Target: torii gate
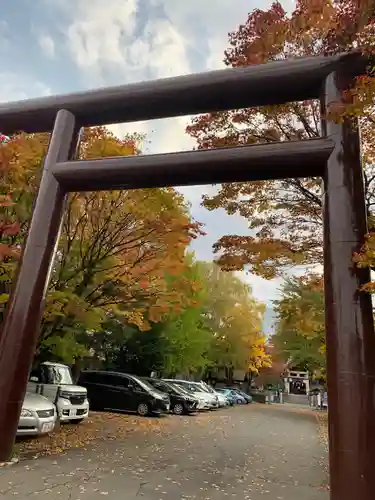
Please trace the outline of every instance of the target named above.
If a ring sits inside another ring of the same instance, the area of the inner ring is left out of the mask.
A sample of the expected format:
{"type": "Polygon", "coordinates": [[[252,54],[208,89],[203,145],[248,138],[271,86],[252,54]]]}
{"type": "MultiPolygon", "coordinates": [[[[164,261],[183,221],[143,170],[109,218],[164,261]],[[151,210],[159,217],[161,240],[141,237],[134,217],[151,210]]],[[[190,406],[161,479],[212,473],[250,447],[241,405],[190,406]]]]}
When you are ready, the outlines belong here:
{"type": "Polygon", "coordinates": [[[303,177],[322,177],[324,181],[323,201],[326,328],[327,336],[331,494],[331,500],[373,500],[375,496],[375,338],[370,295],[359,292],[361,285],[370,279],[368,271],[357,269],[352,263],[352,255],[363,243],[366,230],[366,214],[358,128],[355,121],[346,119],[343,123],[322,122],[322,138],[311,140],[179,153],[74,161],[81,127],[169,117],[321,98],[323,115],[329,103],[341,100],[353,77],[363,72],[364,63],[358,54],[344,54],[335,56],[303,58],[129,85],[74,94],[7,103],[0,106],[0,131],[8,136],[20,130],[31,133],[52,132],[41,181],[16,283],[9,301],[0,339],[0,460],[7,460],[11,453],[24,394],[38,336],[43,304],[64,210],[64,200],[68,192],[119,189],[128,189],[303,177]]]}

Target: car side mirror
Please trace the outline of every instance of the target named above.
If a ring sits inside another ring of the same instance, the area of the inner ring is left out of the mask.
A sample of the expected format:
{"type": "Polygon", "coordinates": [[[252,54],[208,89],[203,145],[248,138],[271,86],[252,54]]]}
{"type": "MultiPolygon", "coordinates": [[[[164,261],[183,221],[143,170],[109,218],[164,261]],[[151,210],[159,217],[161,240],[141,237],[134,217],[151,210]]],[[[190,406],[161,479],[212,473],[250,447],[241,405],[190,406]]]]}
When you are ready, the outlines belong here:
{"type": "Polygon", "coordinates": [[[30,382],[34,382],[38,383],[39,381],[38,377],[35,376],[31,376],[29,380],[30,382]]]}
{"type": "Polygon", "coordinates": [[[128,387],[128,388],[132,393],[134,390],[134,385],[133,384],[129,384],[128,387]]]}

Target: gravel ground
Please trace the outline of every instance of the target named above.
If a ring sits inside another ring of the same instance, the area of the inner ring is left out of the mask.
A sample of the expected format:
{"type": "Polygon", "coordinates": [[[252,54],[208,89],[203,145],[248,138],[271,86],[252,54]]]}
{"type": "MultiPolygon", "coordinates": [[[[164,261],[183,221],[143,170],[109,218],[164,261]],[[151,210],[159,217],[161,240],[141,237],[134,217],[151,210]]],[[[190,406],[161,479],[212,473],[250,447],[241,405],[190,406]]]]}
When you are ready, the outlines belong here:
{"type": "Polygon", "coordinates": [[[186,417],[168,417],[160,419],[144,419],[141,428],[136,432],[112,432],[109,439],[96,441],[86,445],[86,449],[71,449],[66,453],[54,456],[44,456],[34,460],[27,460],[0,471],[0,499],[43,499],[52,494],[54,499],[69,500],[96,500],[104,498],[111,500],[122,498],[129,500],[175,500],[179,499],[216,500],[228,498],[246,500],[328,500],[328,493],[325,487],[326,473],[322,464],[326,459],[326,450],[318,435],[316,415],[293,408],[252,404],[247,406],[233,408],[186,417]]]}

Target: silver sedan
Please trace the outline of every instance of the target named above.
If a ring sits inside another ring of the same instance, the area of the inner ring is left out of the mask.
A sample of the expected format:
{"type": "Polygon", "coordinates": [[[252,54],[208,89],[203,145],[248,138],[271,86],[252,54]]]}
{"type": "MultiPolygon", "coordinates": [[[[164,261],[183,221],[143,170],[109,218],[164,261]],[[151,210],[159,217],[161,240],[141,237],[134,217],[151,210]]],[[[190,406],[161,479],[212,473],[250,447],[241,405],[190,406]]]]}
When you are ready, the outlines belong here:
{"type": "Polygon", "coordinates": [[[17,436],[36,436],[52,432],[55,426],[57,415],[55,405],[46,398],[38,394],[26,394],[23,404],[17,431],[17,436]]]}

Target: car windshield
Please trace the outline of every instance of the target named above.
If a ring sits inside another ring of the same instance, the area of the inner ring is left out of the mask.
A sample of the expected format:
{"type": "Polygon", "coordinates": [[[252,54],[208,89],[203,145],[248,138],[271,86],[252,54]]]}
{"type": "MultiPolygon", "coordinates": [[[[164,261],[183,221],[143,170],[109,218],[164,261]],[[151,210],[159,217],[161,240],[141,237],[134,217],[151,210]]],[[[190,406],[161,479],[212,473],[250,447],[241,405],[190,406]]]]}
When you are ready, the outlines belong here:
{"type": "Polygon", "coordinates": [[[69,366],[49,365],[42,365],[42,382],[48,384],[53,384],[74,385],[73,380],[71,372],[69,366]]]}
{"type": "Polygon", "coordinates": [[[212,389],[203,382],[197,384],[201,389],[203,391],[207,393],[209,393],[209,394],[214,392],[212,389]]]}
{"type": "Polygon", "coordinates": [[[190,393],[184,389],[176,384],[171,383],[167,383],[165,384],[178,394],[181,395],[185,396],[185,395],[190,393]]]}
{"type": "Polygon", "coordinates": [[[212,394],[215,393],[215,390],[210,386],[204,382],[201,383],[201,384],[204,389],[208,392],[212,394]]]}
{"type": "Polygon", "coordinates": [[[170,383],[166,382],[156,379],[149,379],[146,381],[156,388],[159,391],[164,392],[168,392],[172,391],[175,393],[180,394],[184,394],[182,390],[176,386],[170,383]]]}
{"type": "Polygon", "coordinates": [[[181,382],[182,383],[178,383],[179,386],[182,386],[182,388],[188,391],[195,393],[199,392],[203,392],[203,391],[202,387],[198,387],[194,384],[181,382]]]}
{"type": "Polygon", "coordinates": [[[145,380],[134,376],[132,376],[133,380],[136,382],[144,389],[148,392],[152,391],[155,392],[160,392],[162,391],[158,390],[145,380]]]}

